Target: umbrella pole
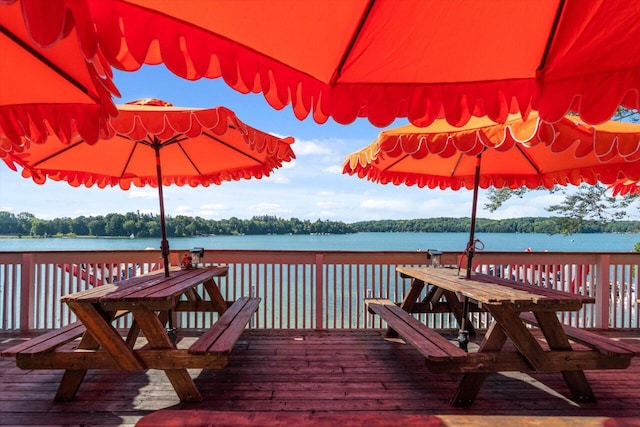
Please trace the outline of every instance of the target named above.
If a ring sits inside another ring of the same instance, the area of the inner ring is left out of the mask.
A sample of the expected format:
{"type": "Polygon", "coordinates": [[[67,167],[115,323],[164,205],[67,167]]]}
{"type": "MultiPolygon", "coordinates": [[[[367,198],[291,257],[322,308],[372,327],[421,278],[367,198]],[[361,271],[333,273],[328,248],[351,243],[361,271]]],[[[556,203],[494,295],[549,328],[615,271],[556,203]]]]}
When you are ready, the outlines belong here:
{"type": "Polygon", "coordinates": [[[162,177],[160,157],[160,146],[155,147],[156,166],[158,185],[158,190],[160,207],[161,235],[162,233],[161,252],[163,258],[165,273],[165,277],[169,277],[169,253],[170,253],[166,230],[164,208],[162,177]]]}
{"type": "MultiPolygon", "coordinates": [[[[156,145],[155,147],[156,167],[158,184],[158,188],[160,208],[161,230],[162,235],[161,250],[164,263],[165,277],[169,277],[169,244],[167,238],[165,221],[162,177],[160,157],[160,145],[156,145]]],[[[167,333],[175,348],[177,337],[176,330],[173,324],[173,310],[168,310],[168,320],[167,333]]]]}
{"type": "MultiPolygon", "coordinates": [[[[472,208],[470,231],[469,240],[466,251],[467,259],[466,278],[470,279],[473,266],[473,258],[475,250],[475,228],[476,222],[477,204],[479,188],[480,169],[482,152],[477,157],[475,173],[472,208]]],[[[469,333],[467,329],[467,322],[469,311],[469,304],[468,297],[465,296],[463,302],[463,309],[460,329],[458,339],[460,348],[466,351],[468,346],[469,337],[469,333]]]]}
{"type": "Polygon", "coordinates": [[[467,248],[467,264],[466,277],[468,280],[471,276],[472,262],[475,250],[475,235],[476,217],[479,186],[480,170],[481,158],[482,152],[477,157],[475,172],[473,196],[470,231],[469,240],[467,248]]]}

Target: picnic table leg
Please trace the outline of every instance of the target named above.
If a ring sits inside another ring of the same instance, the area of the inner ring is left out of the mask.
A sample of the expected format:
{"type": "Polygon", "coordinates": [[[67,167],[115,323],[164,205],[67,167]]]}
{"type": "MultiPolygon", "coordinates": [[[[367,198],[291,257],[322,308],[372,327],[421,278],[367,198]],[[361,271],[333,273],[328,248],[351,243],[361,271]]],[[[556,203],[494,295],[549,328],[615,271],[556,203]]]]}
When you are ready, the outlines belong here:
{"type": "Polygon", "coordinates": [[[53,401],[60,402],[67,402],[73,400],[88,370],[65,370],[59,386],[53,401]]]}
{"type": "MultiPolygon", "coordinates": [[[[487,373],[466,373],[461,380],[455,393],[449,402],[456,407],[468,407],[473,403],[485,380],[488,375],[487,373]]],[[[493,321],[488,329],[484,339],[479,348],[478,352],[496,352],[501,350],[507,339],[507,337],[503,330],[496,321],[493,321]]]]}
{"type": "MultiPolygon", "coordinates": [[[[165,349],[169,352],[175,349],[165,329],[163,323],[155,313],[145,310],[132,310],[135,318],[148,341],[150,346],[155,349],[165,349]]],[[[201,395],[187,370],[188,369],[168,369],[164,371],[181,401],[186,402],[199,402],[203,400],[201,395]]]]}
{"type": "Polygon", "coordinates": [[[92,334],[101,347],[111,356],[116,364],[120,369],[129,371],[146,369],[143,364],[135,355],[111,323],[114,314],[103,312],[92,304],[81,303],[69,301],[67,303],[72,310],[92,334]]]}
{"type": "MultiPolygon", "coordinates": [[[[426,284],[422,281],[414,278],[411,282],[411,285],[409,290],[405,296],[400,308],[410,313],[413,311],[413,308],[426,284]]],[[[397,332],[391,328],[388,328],[385,336],[391,338],[398,336],[397,332]]]]}
{"type": "Polygon", "coordinates": [[[125,341],[128,347],[130,348],[134,348],[135,344],[136,341],[139,335],[140,329],[135,319],[132,322],[131,326],[128,333],[125,341]]]}
{"type": "MultiPolygon", "coordinates": [[[[58,402],[64,402],[73,400],[88,370],[73,370],[67,369],[64,373],[57,391],[54,400],[58,402]]],[[[99,348],[99,343],[94,338],[89,331],[85,331],[77,348],[84,350],[95,350],[99,348]]]]}
{"type": "MultiPolygon", "coordinates": [[[[536,312],[535,315],[542,331],[549,345],[552,350],[572,350],[571,345],[555,312],[536,312]]],[[[580,402],[595,402],[596,398],[583,371],[576,370],[570,371],[561,371],[566,383],[575,399],[580,402]]]]}
{"type": "Polygon", "coordinates": [[[202,283],[204,288],[209,295],[213,304],[215,310],[221,315],[226,311],[227,307],[226,302],[222,296],[218,286],[214,279],[209,279],[202,283]]]}
{"type": "Polygon", "coordinates": [[[426,284],[422,281],[416,278],[412,279],[410,288],[403,301],[401,305],[401,308],[409,313],[412,312],[413,308],[426,284]]]}
{"type": "Polygon", "coordinates": [[[435,286],[431,286],[428,290],[427,294],[423,300],[423,302],[428,304],[430,310],[433,310],[433,308],[437,302],[441,299],[443,291],[444,290],[435,286]]]}
{"type": "Polygon", "coordinates": [[[464,324],[466,330],[470,336],[475,336],[476,332],[469,318],[465,319],[465,322],[463,322],[463,314],[464,312],[462,304],[454,292],[446,290],[442,292],[448,304],[455,317],[460,327],[464,324]]]}
{"type": "Polygon", "coordinates": [[[486,308],[493,317],[501,326],[508,337],[513,343],[522,356],[526,358],[534,370],[545,370],[549,367],[550,363],[549,357],[529,328],[524,323],[517,312],[511,306],[495,305],[487,305],[486,308]]]}

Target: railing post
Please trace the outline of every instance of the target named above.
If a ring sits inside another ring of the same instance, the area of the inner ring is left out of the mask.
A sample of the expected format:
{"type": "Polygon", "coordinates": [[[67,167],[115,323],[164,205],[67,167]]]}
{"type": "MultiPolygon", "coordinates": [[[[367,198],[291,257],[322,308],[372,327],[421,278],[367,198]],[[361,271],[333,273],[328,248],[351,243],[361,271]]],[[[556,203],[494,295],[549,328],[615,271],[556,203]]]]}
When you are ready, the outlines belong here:
{"type": "Polygon", "coordinates": [[[596,308],[596,321],[595,328],[608,329],[609,325],[610,309],[610,255],[606,254],[597,255],[597,285],[595,290],[596,308]]]}
{"type": "Polygon", "coordinates": [[[324,324],[323,320],[324,316],[324,292],[323,263],[324,253],[316,253],[315,260],[315,267],[316,271],[315,280],[316,287],[315,291],[316,297],[315,312],[315,329],[324,329],[324,324]]]}
{"type": "MultiPolygon", "coordinates": [[[[251,284],[250,288],[250,292],[249,297],[257,297],[257,291],[256,286],[255,284],[251,284]]],[[[253,314],[255,315],[251,316],[250,324],[250,328],[255,328],[256,326],[256,319],[257,315],[253,314]]]]}
{"type": "Polygon", "coordinates": [[[22,256],[21,267],[20,302],[20,331],[28,331],[34,328],[35,319],[35,262],[33,253],[23,253],[22,256]]]}
{"type": "MultiPolygon", "coordinates": [[[[364,314],[366,318],[366,327],[368,328],[372,328],[373,326],[373,315],[369,314],[365,304],[364,310],[364,314]]],[[[373,290],[371,289],[366,289],[366,298],[368,299],[373,297],[373,290]]]]}

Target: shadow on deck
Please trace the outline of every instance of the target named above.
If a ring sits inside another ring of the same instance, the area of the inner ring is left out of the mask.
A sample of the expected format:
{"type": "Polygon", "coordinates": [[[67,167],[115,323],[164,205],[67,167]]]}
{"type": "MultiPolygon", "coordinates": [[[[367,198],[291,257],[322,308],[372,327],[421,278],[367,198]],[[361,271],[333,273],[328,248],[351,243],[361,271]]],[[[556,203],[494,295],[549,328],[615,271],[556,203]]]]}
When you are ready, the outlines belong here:
{"type": "MultiPolygon", "coordinates": [[[[578,404],[573,401],[560,373],[529,374],[511,373],[490,375],[473,406],[465,409],[451,407],[448,403],[461,376],[456,374],[433,374],[425,368],[422,356],[410,345],[383,339],[384,331],[374,330],[247,330],[231,354],[229,366],[221,370],[191,371],[204,398],[202,403],[181,404],[163,372],[129,373],[102,371],[90,371],[73,402],[59,403],[52,401],[63,372],[57,371],[24,371],[17,368],[13,358],[0,358],[0,425],[133,425],[138,422],[145,425],[303,425],[377,426],[388,425],[466,426],[477,425],[640,426],[640,358],[634,358],[629,369],[585,372],[599,401],[591,404],[578,404]]],[[[640,346],[640,333],[614,331],[606,334],[640,346]]],[[[6,348],[26,337],[0,333],[0,349],[6,348]]]]}

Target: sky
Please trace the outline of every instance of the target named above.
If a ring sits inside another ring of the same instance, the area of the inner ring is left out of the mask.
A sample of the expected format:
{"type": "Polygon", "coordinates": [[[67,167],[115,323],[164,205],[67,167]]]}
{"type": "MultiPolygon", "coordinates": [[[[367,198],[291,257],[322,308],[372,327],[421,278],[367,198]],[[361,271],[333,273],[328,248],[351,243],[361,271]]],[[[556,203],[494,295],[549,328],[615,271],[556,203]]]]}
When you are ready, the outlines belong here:
{"type": "MultiPolygon", "coordinates": [[[[371,143],[384,128],[376,128],[365,117],[346,126],[330,120],[323,124],[316,124],[311,117],[300,122],[288,106],[279,112],[268,104],[261,94],[242,94],[231,89],[221,79],[189,81],[176,77],[161,65],[126,73],[115,71],[114,80],[123,97],[114,101],[118,104],[144,98],[159,98],[177,106],[202,108],[224,106],[235,112],[242,121],[255,128],[279,136],[291,136],[296,140],[292,147],[296,155],[295,160],[276,170],[267,178],[227,182],[206,188],[168,186],[164,188],[165,211],[168,216],[184,215],[218,220],[235,217],[245,220],[257,215],[272,215],[287,219],[343,221],[349,223],[369,220],[444,217],[470,217],[473,192],[465,190],[455,191],[377,184],[352,176],[342,174],[342,163],[347,155],[371,143]]],[[[116,188],[74,188],[63,182],[48,181],[41,186],[11,170],[0,161],[0,210],[16,214],[27,211],[42,219],[134,212],[159,214],[158,189],[133,187],[127,191],[116,188]]],[[[562,195],[551,195],[545,192],[532,192],[523,199],[514,198],[492,214],[484,209],[487,191],[480,191],[477,217],[497,219],[530,216],[550,216],[545,208],[562,200],[562,195]]],[[[399,119],[389,127],[407,124],[407,120],[399,119]]]]}

